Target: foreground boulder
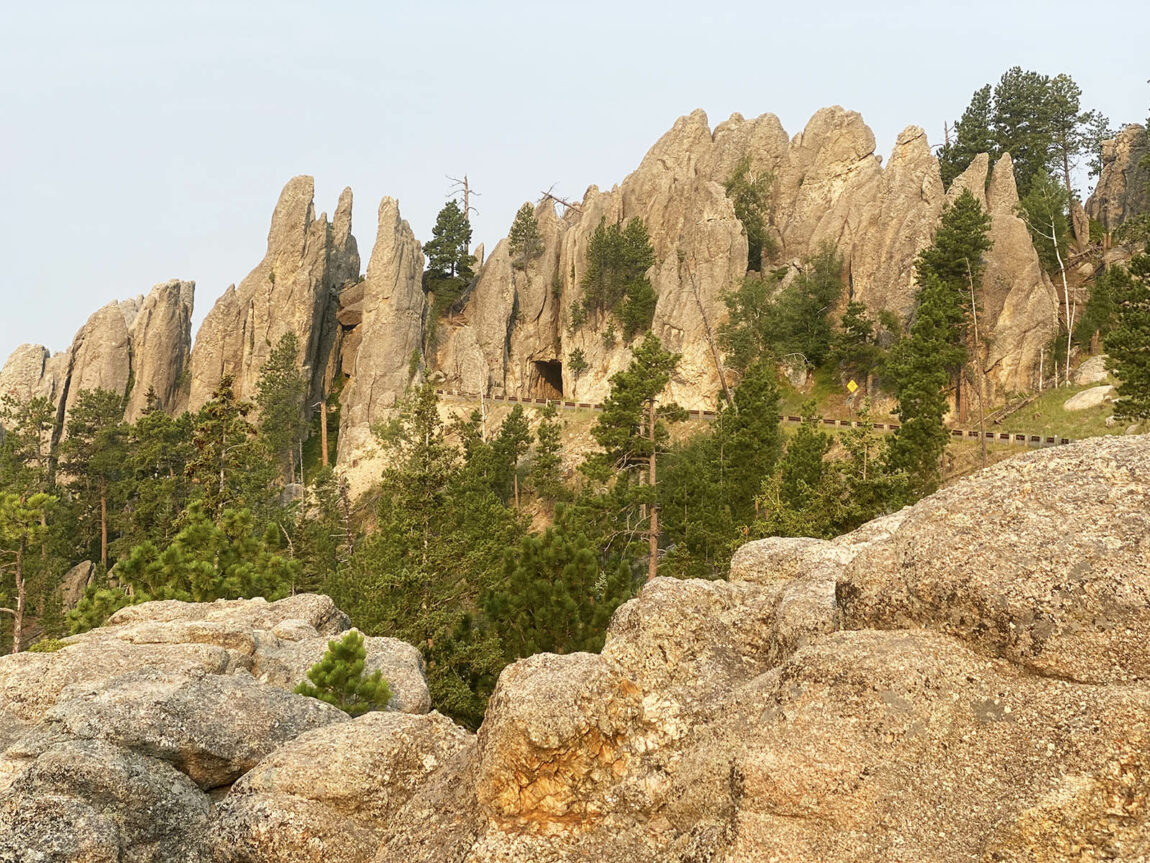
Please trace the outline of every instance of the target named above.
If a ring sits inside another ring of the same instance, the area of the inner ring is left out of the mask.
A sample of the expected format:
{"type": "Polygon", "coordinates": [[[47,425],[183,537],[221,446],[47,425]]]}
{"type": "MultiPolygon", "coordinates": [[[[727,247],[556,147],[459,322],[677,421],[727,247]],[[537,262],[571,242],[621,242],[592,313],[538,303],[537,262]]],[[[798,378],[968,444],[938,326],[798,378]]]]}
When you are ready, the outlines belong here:
{"type": "Polygon", "coordinates": [[[370,713],[349,722],[309,732],[277,750],[238,781],[216,811],[211,836],[218,860],[241,863],[324,861],[328,863],[355,863],[372,860],[384,829],[414,792],[465,750],[473,747],[472,736],[440,714],[417,716],[389,713],[370,713]]]}

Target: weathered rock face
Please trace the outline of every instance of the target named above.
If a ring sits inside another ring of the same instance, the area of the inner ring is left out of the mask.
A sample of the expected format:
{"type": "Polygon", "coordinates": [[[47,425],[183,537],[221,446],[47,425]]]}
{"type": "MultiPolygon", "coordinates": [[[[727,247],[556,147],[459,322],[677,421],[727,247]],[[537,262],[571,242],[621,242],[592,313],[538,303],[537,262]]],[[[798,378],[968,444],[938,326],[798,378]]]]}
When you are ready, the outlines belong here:
{"type": "Polygon", "coordinates": [[[393,707],[409,712],[361,717],[350,734],[339,729],[352,723],[344,713],[323,702],[290,693],[334,636],[348,629],[347,617],[325,596],[301,595],[270,603],[260,599],[210,603],[154,602],[121,609],[106,626],[68,639],[56,652],[19,654],[0,659],[0,859],[67,861],[336,860],[369,860],[378,846],[374,819],[402,805],[417,784],[473,745],[471,736],[439,715],[425,716],[429,700],[418,650],[389,638],[368,639],[369,669],[382,668],[397,695],[393,707]],[[286,812],[302,832],[283,834],[299,842],[296,856],[275,857],[276,836],[260,845],[265,825],[252,819],[286,812]],[[245,787],[221,829],[209,828],[209,791],[217,798],[260,764],[266,768],[245,787]],[[324,854],[342,847],[359,849],[358,856],[313,856],[305,833],[314,828],[330,839],[324,854]],[[303,735],[297,754],[266,760],[303,735]],[[310,776],[295,773],[308,763],[310,776]]]}
{"type": "Polygon", "coordinates": [[[300,363],[318,391],[328,362],[324,347],[330,348],[335,329],[326,317],[335,315],[334,293],[359,274],[359,255],[351,230],[351,190],[341,194],[334,224],[322,216],[316,219],[313,203],[314,183],[311,177],[293,177],[282,191],[271,220],[266,256],[237,287],[231,287],[216,303],[199,330],[189,363],[189,388],[180,406],[195,411],[207,401],[223,376],[232,375],[238,398],[250,398],[267,356],[286,332],[294,332],[299,340],[300,363]]]}
{"type": "Polygon", "coordinates": [[[59,382],[47,373],[51,355],[47,349],[40,345],[25,344],[16,348],[8,358],[0,372],[0,396],[9,395],[21,401],[36,397],[46,397],[55,401],[59,382]]]}
{"type": "Polygon", "coordinates": [[[1125,127],[1116,138],[1102,143],[1102,171],[1094,192],[1086,203],[1086,211],[1090,218],[1097,220],[1108,230],[1114,230],[1132,216],[1150,212],[1150,191],[1146,188],[1150,178],[1150,169],[1141,165],[1143,158],[1150,153],[1150,141],[1143,126],[1133,123],[1125,127]]]}
{"type": "MultiPolygon", "coordinates": [[[[723,187],[743,162],[756,176],[771,175],[767,226],[774,246],[762,266],[797,271],[826,244],[842,255],[847,298],[864,301],[873,316],[887,310],[908,322],[915,304],[914,258],[929,244],[946,200],[938,168],[922,128],[908,127],[899,135],[886,168],[876,154],[875,138],[859,114],[835,107],[817,111],[802,132],[789,140],[774,114],[747,120],[736,114],[710,131],[702,111],[680,118],[621,185],[605,192],[593,187],[559,220],[549,200],[536,209],[546,251],[527,265],[513,266],[506,248],[496,247],[483,268],[461,319],[445,330],[433,366],[449,385],[467,392],[494,391],[525,397],[599,401],[609,392],[609,378],[630,363],[629,346],[607,332],[620,326],[604,317],[573,328],[590,237],[602,220],[619,225],[636,216],[646,224],[657,259],[649,275],[658,297],[653,329],[667,347],[683,354],[669,394],[688,408],[712,407],[722,384],[715,334],[727,314],[720,294],[739,283],[747,271],[745,234],[723,187]],[[569,357],[578,349],[589,367],[576,377],[569,367],[569,357]]],[[[986,323],[987,366],[995,399],[1033,384],[1040,352],[1053,332],[1053,288],[1042,272],[1024,225],[1015,215],[1010,162],[999,164],[993,200],[995,242],[979,302],[992,310],[986,323]]],[[[985,205],[988,164],[983,156],[955,184],[951,194],[969,186],[985,205]]]]}
{"type": "Polygon", "coordinates": [[[411,797],[403,812],[432,812],[418,844],[404,826],[384,831],[377,861],[685,861],[1046,860],[1089,859],[1142,860],[1150,850],[1150,762],[1145,753],[1150,667],[1139,645],[1147,640],[1150,437],[1090,441],[1011,460],[836,541],[767,540],[747,546],[734,558],[731,583],[655,581],[616,614],[602,655],[536,656],[505,669],[480,731],[475,766],[459,765],[457,783],[473,782],[473,792],[429,782],[411,797]]]}
{"type": "Polygon", "coordinates": [[[439,714],[416,716],[392,713],[369,713],[359,718],[302,735],[277,750],[239,780],[216,811],[211,830],[211,844],[217,851],[217,860],[238,863],[298,863],[321,860],[325,863],[369,863],[378,849],[383,832],[416,789],[434,781],[462,753],[474,747],[472,736],[439,714]]]}
{"type": "Polygon", "coordinates": [[[148,395],[153,393],[159,408],[170,410],[175,406],[181,376],[187,365],[191,350],[191,319],[194,301],[194,283],[174,280],[155,286],[142,303],[129,331],[133,385],[126,406],[125,419],[132,422],[149,408],[148,395]]]}
{"type": "Polygon", "coordinates": [[[371,426],[383,419],[413,378],[413,354],[418,361],[422,348],[423,324],[426,300],[422,287],[423,258],[421,248],[407,222],[401,219],[397,200],[385,197],[380,204],[377,236],[363,285],[352,289],[346,303],[341,301],[341,315],[353,326],[357,348],[344,354],[343,369],[349,377],[341,397],[342,405],[338,460],[347,469],[356,461],[369,459],[374,445],[371,426]]]}

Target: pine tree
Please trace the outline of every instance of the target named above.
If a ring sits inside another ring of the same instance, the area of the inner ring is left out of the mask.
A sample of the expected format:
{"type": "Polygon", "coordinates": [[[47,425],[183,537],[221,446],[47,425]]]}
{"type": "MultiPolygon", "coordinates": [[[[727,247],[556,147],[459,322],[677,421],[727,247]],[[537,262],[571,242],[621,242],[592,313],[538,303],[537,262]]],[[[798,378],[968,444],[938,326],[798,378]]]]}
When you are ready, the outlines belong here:
{"type": "Polygon", "coordinates": [[[8,492],[0,492],[0,576],[4,577],[0,585],[0,601],[6,604],[0,611],[12,617],[12,653],[20,652],[23,647],[23,638],[28,596],[27,564],[45,531],[46,514],[57,499],[47,494],[18,495],[8,492]]]}
{"type": "Polygon", "coordinates": [[[271,470],[267,454],[253,427],[246,419],[253,407],[251,403],[236,399],[232,376],[224,376],[208,401],[196,417],[192,438],[193,454],[184,471],[196,488],[196,499],[201,501],[208,518],[217,520],[225,509],[248,508],[260,523],[267,521],[271,504],[271,470]]]}
{"type": "Polygon", "coordinates": [[[900,426],[891,444],[889,456],[890,469],[906,473],[910,493],[915,499],[935,491],[940,480],[940,460],[950,436],[943,423],[947,410],[946,394],[951,369],[961,364],[964,350],[953,339],[954,313],[953,296],[935,273],[927,275],[918,294],[918,305],[909,336],[893,346],[887,365],[895,383],[899,401],[900,426]]]}
{"type": "Polygon", "coordinates": [[[948,188],[955,178],[964,171],[979,154],[986,153],[993,159],[997,159],[998,151],[994,141],[992,128],[993,118],[992,87],[988,84],[976,91],[961,118],[954,127],[955,140],[946,142],[939,152],[940,169],[944,183],[948,188]]]}
{"type": "Polygon", "coordinates": [[[540,413],[540,421],[536,430],[536,443],[529,472],[529,486],[533,493],[542,500],[551,504],[565,497],[567,490],[562,478],[561,439],[563,424],[558,418],[558,409],[553,402],[549,402],[540,413]]]}
{"type": "Polygon", "coordinates": [[[529,203],[523,203],[517,213],[508,235],[508,250],[514,266],[525,269],[528,263],[544,252],[544,246],[534,209],[529,203]]]}
{"type": "Polygon", "coordinates": [[[305,406],[308,384],[298,361],[299,348],[297,336],[292,332],[286,332],[275,345],[262,369],[256,386],[255,405],[258,410],[258,431],[267,450],[277,462],[282,480],[295,482],[296,450],[308,431],[305,406]]]}
{"type": "Polygon", "coordinates": [[[667,435],[664,421],[682,421],[687,413],[675,403],[659,403],[661,397],[681,356],[663,350],[660,340],[650,332],[634,351],[631,366],[611,377],[611,392],[591,433],[601,449],[587,457],[580,469],[593,479],[604,485],[614,476],[621,480],[618,486],[631,506],[638,506],[646,510],[648,549],[648,578],[654,578],[658,552],[657,451],[665,446],[667,435]]]}
{"type": "Polygon", "coordinates": [[[439,212],[432,232],[433,238],[424,244],[423,250],[428,259],[428,274],[433,281],[453,279],[469,279],[473,276],[472,267],[475,258],[468,253],[472,234],[470,225],[456,200],[451,200],[439,212]]]}
{"type": "Polygon", "coordinates": [[[498,477],[497,493],[505,502],[512,498],[517,510],[520,504],[520,491],[518,477],[518,464],[529,448],[532,438],[529,425],[523,409],[521,405],[515,405],[503,422],[491,446],[496,458],[499,472],[498,477]]]}
{"type": "Polygon", "coordinates": [[[1107,367],[1120,381],[1114,415],[1122,419],[1143,420],[1150,419],[1150,254],[1143,253],[1133,258],[1129,266],[1129,278],[1117,279],[1112,283],[1113,297],[1118,309],[1116,324],[1104,342],[1108,356],[1107,367]]]}
{"type": "Polygon", "coordinates": [[[815,402],[811,399],[802,406],[803,421],[795,435],[788,441],[780,465],[780,491],[783,502],[790,508],[796,510],[802,509],[820,486],[825,468],[824,459],[831,446],[830,436],[819,430],[821,419],[818,415],[815,402]]]}
{"type": "Polygon", "coordinates": [[[833,335],[829,359],[847,375],[866,386],[881,364],[884,353],[878,342],[875,324],[868,316],[865,304],[851,299],[843,313],[840,330],[833,335]]]}
{"type": "Polygon", "coordinates": [[[737,218],[746,230],[748,245],[748,271],[759,271],[762,267],[764,254],[773,254],[773,244],[767,228],[770,189],[774,178],[769,172],[756,173],[752,170],[751,158],[748,153],[738,164],[724,185],[727,196],[731,201],[737,218]]]}
{"type": "Polygon", "coordinates": [[[555,524],[542,534],[525,536],[517,549],[507,554],[502,580],[485,596],[484,607],[489,623],[499,635],[507,662],[542,652],[562,653],[601,650],[607,625],[614,610],[629,597],[630,575],[623,563],[617,563],[608,571],[603,570],[588,538],[569,524],[564,507],[557,506],[555,524]]]}
{"type": "Polygon", "coordinates": [[[382,671],[377,670],[370,675],[365,674],[366,651],[362,634],[354,629],[348,631],[342,639],[329,641],[327,650],[321,660],[310,668],[307,674],[308,680],[299,684],[293,691],[297,694],[315,698],[337,707],[354,718],[370,711],[386,710],[392,696],[388,683],[382,677],[382,671]]]}
{"type": "Polygon", "coordinates": [[[623,325],[625,341],[650,328],[657,299],[646,272],[655,264],[655,254],[642,219],[634,217],[622,229],[617,225],[607,225],[603,218],[593,233],[588,246],[586,268],[581,284],[584,292],[582,307],[585,314],[603,315],[615,314],[623,325]]]}
{"type": "Polygon", "coordinates": [[[123,422],[123,398],[112,391],[96,389],[80,392],[72,406],[67,425],[68,436],[61,445],[62,469],[70,477],[69,486],[78,499],[81,510],[81,523],[95,534],[100,563],[106,571],[108,564],[110,515],[119,509],[120,484],[128,454],[126,447],[127,427],[123,422]]]}

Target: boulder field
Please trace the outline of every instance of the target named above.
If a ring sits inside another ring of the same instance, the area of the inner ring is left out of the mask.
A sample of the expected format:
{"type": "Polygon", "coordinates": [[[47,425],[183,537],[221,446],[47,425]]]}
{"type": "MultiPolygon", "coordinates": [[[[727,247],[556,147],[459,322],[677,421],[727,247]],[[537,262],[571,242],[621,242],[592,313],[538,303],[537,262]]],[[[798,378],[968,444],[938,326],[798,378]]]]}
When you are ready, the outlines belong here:
{"type": "Polygon", "coordinates": [[[1144,861],[1150,858],[1150,436],[1095,439],[1010,459],[833,541],[767,538],[739,549],[726,582],[654,580],[614,615],[602,654],[536,655],[505,668],[477,735],[430,711],[420,655],[402,641],[368,638],[369,667],[382,669],[396,694],[391,710],[355,718],[289,691],[349,621],[325,596],[196,604],[150,603],[119,611],[105,627],[70,639],[56,652],[0,658],[0,860],[43,863],[135,861],[324,861],[328,863],[679,863],[775,861],[1144,861]]]}

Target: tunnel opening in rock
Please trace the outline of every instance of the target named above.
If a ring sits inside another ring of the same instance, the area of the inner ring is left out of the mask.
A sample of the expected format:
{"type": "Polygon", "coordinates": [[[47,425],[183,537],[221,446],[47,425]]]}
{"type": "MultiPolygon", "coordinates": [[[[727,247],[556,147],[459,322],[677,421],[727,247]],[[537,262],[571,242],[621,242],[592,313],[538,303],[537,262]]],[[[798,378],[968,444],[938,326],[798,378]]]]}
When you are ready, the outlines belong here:
{"type": "Polygon", "coordinates": [[[556,360],[549,361],[533,361],[532,366],[531,384],[530,388],[532,397],[536,398],[559,399],[563,398],[562,362],[556,360]]]}

